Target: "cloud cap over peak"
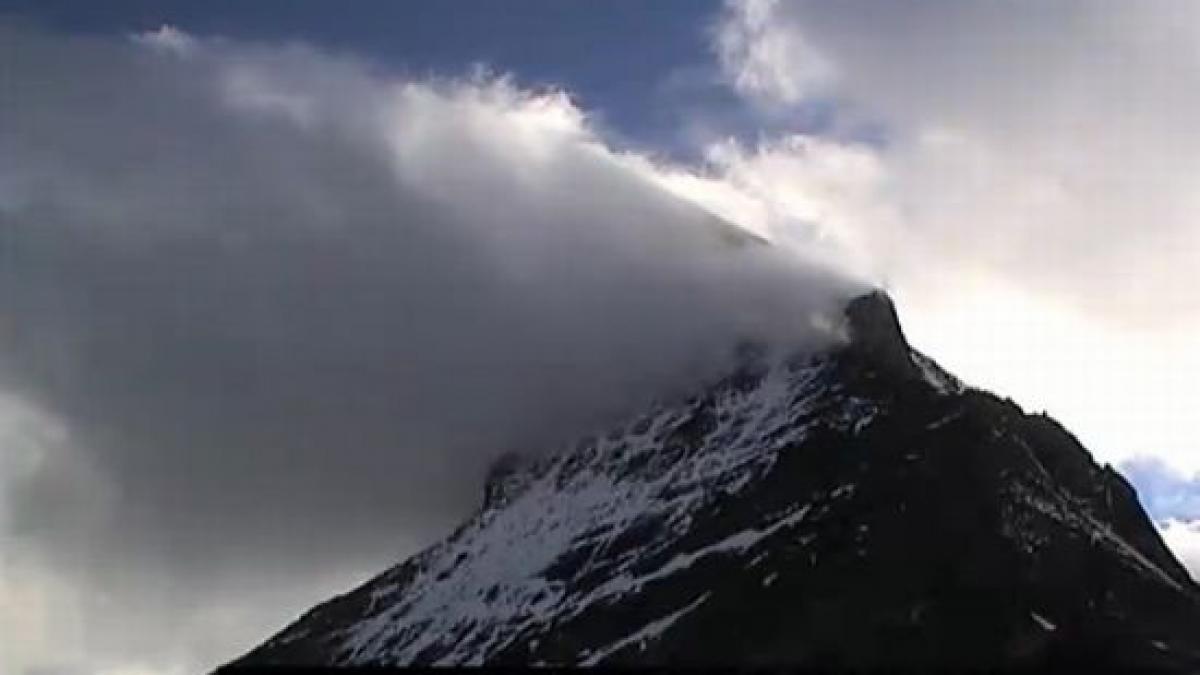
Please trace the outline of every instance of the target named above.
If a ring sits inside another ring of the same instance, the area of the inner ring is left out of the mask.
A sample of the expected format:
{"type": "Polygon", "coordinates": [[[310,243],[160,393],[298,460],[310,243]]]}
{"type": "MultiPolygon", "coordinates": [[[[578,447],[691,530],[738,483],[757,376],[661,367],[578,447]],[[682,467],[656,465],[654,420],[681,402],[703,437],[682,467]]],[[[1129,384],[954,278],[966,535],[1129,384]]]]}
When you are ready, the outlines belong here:
{"type": "Polygon", "coordinates": [[[780,246],[730,245],[730,224],[661,188],[653,162],[609,150],[564,93],[525,91],[504,78],[479,76],[438,82],[391,79],[370,64],[298,45],[279,47],[193,37],[171,28],[130,40],[66,37],[0,26],[7,55],[6,86],[23,94],[0,108],[0,225],[4,230],[0,304],[0,430],[25,459],[4,474],[4,525],[19,546],[3,585],[6,598],[20,576],[35,592],[12,611],[75,612],[84,624],[47,633],[97,660],[135,651],[155,659],[157,630],[120,621],[102,627],[98,617],[158,616],[194,603],[199,609],[161,624],[236,646],[253,634],[222,634],[221,612],[247,610],[233,625],[278,623],[292,599],[295,609],[337,587],[318,587],[426,541],[477,502],[486,463],[505,450],[538,450],[718,369],[736,341],[751,336],[814,345],[833,338],[819,320],[863,285],[780,246]],[[232,599],[243,593],[273,608],[261,616],[232,599]]]}

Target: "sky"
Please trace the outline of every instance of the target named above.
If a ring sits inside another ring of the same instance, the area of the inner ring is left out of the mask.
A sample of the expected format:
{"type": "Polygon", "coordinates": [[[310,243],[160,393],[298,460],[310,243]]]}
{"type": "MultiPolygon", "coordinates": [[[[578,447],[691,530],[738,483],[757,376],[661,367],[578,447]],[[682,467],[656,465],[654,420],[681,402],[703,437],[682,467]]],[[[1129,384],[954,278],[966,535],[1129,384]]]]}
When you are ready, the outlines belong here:
{"type": "Polygon", "coordinates": [[[1197,200],[1200,177],[1200,9],[1184,3],[889,2],[681,2],[354,3],[353,9],[316,2],[95,3],[0,0],[0,627],[0,671],[20,673],[184,673],[206,669],[241,653],[309,607],[439,538],[474,506],[488,462],[507,449],[539,451],[720,369],[729,344],[751,335],[816,347],[837,340],[826,319],[846,297],[880,284],[895,297],[910,341],[968,382],[1060,419],[1097,457],[1122,469],[1175,552],[1200,575],[1200,455],[1191,421],[1200,399],[1197,200]],[[740,231],[754,232],[776,246],[754,246],[740,231]]]}

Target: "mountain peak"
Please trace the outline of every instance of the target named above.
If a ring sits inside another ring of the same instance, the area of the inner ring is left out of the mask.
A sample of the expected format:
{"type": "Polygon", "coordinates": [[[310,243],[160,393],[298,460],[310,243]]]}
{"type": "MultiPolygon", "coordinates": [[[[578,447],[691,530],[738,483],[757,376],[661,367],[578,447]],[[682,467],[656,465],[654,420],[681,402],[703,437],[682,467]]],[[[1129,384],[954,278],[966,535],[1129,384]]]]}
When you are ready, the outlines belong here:
{"type": "Polygon", "coordinates": [[[847,327],[851,335],[852,347],[875,366],[900,377],[914,377],[917,373],[917,366],[912,357],[912,351],[902,330],[898,314],[891,298],[883,290],[874,290],[850,300],[844,311],[847,327]]]}
{"type": "Polygon", "coordinates": [[[1101,468],[1070,434],[1043,416],[1026,416],[1016,405],[963,385],[905,342],[893,302],[880,291],[851,300],[844,312],[851,340],[826,352],[756,360],[683,400],[656,405],[610,431],[531,462],[507,455],[491,471],[485,506],[445,540],[309,613],[232,665],[635,664],[1084,668],[1111,667],[1200,671],[1200,591],[1164,545],[1129,486],[1109,468],[1101,468]]]}

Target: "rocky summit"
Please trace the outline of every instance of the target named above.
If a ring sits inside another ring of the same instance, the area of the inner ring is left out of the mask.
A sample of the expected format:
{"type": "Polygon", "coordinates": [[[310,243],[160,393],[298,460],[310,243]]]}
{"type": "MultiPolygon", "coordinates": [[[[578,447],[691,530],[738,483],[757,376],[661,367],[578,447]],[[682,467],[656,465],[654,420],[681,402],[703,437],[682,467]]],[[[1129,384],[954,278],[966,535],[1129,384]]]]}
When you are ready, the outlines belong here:
{"type": "Polygon", "coordinates": [[[900,667],[1143,668],[1200,673],[1200,589],[1165,546],[1128,483],[1109,466],[1098,466],[1072,435],[1047,416],[1026,414],[1011,402],[965,386],[905,342],[891,300],[874,292],[851,301],[845,311],[848,340],[820,354],[789,355],[745,348],[735,371],[689,398],[656,407],[618,427],[549,456],[508,456],[495,464],[480,509],[448,538],[347,593],[318,606],[225,669],[268,664],[339,665],[781,665],[805,667],[900,667]]]}

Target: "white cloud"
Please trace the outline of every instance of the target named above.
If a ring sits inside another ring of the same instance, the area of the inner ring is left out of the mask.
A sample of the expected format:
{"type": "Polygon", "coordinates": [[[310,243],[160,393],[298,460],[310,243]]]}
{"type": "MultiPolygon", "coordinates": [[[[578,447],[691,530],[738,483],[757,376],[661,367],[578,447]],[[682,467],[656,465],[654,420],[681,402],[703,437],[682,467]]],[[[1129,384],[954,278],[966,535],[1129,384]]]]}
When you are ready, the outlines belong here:
{"type": "Polygon", "coordinates": [[[173,52],[184,55],[194,47],[195,41],[190,35],[168,24],[162,24],[157,30],[147,31],[132,36],[134,40],[151,48],[158,49],[168,52],[173,52]]]}
{"type": "Polygon", "coordinates": [[[1200,112],[1200,24],[1197,7],[1184,3],[983,3],[761,2],[729,2],[714,47],[732,86],[761,103],[787,108],[813,100],[837,101],[836,135],[843,139],[864,123],[883,129],[882,140],[869,143],[779,137],[716,165],[716,180],[738,187],[725,203],[749,202],[744,217],[786,234],[791,218],[830,235],[856,254],[859,267],[892,287],[912,339],[965,378],[1057,416],[1105,461],[1152,454],[1182,470],[1200,470],[1200,448],[1188,423],[1200,400],[1193,382],[1200,369],[1193,345],[1200,336],[1199,270],[1200,248],[1200,138],[1192,131],[1200,112]],[[812,174],[814,148],[825,158],[851,154],[857,159],[827,173],[840,181],[834,191],[812,174]],[[813,60],[835,75],[808,86],[813,60]]]}
{"type": "Polygon", "coordinates": [[[730,75],[734,87],[740,92],[766,105],[798,103],[811,96],[822,93],[836,77],[835,65],[812,47],[802,29],[794,25],[785,30],[776,28],[779,0],[747,0],[728,4],[729,18],[720,24],[715,32],[715,45],[721,64],[730,75]]]}

